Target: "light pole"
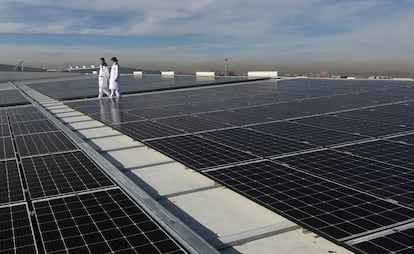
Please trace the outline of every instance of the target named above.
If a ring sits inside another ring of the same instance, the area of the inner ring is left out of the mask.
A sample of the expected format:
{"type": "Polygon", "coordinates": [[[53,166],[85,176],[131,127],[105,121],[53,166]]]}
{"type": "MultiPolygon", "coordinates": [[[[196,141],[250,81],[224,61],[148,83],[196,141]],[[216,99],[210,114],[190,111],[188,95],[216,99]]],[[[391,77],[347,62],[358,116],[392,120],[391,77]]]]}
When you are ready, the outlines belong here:
{"type": "Polygon", "coordinates": [[[227,62],[230,60],[227,58],[224,59],[225,63],[225,64],[224,68],[225,66],[224,71],[224,76],[227,76],[227,62]]]}

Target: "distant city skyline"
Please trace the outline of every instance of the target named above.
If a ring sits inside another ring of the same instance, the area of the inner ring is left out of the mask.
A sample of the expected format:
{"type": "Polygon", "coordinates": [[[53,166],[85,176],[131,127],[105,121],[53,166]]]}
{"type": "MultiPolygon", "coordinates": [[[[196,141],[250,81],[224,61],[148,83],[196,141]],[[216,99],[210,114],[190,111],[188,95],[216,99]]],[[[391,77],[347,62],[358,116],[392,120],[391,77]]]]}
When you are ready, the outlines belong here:
{"type": "Polygon", "coordinates": [[[75,65],[96,64],[99,57],[117,56],[123,65],[137,68],[192,71],[199,69],[220,70],[224,68],[224,59],[228,58],[228,69],[238,71],[265,69],[292,72],[307,72],[318,71],[341,72],[347,71],[374,72],[397,71],[414,73],[414,36],[412,32],[414,0],[391,1],[387,0],[292,0],[288,1],[200,0],[141,1],[125,0],[121,1],[91,0],[87,2],[76,0],[59,2],[50,0],[0,0],[0,63],[14,64],[23,59],[27,65],[39,67],[53,67],[69,61],[75,65]]]}

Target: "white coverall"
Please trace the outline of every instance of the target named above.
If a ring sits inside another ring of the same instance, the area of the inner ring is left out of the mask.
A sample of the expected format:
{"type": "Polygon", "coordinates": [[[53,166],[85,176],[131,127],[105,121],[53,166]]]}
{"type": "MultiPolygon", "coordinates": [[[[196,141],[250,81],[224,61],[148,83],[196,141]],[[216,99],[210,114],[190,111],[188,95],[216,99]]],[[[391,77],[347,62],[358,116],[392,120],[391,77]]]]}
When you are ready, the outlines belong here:
{"type": "Polygon", "coordinates": [[[110,75],[109,73],[109,69],[108,65],[104,64],[106,65],[100,65],[99,76],[98,74],[99,87],[99,91],[98,98],[102,98],[102,97],[105,92],[105,95],[109,96],[110,93],[108,89],[108,84],[110,75]]]}
{"type": "Polygon", "coordinates": [[[121,95],[119,91],[120,81],[120,74],[119,65],[118,63],[114,63],[111,68],[111,71],[109,84],[109,88],[111,91],[110,97],[114,97],[114,96],[118,97],[122,96],[121,95]]]}

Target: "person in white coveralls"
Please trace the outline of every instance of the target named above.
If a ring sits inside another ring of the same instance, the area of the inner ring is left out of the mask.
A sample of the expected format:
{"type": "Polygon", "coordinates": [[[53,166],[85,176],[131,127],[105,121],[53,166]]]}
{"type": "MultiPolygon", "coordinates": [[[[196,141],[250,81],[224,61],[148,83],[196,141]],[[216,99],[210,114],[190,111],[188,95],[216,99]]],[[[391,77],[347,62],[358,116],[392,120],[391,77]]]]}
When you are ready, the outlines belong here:
{"type": "Polygon", "coordinates": [[[120,72],[119,67],[118,60],[116,57],[112,57],[111,60],[113,64],[112,63],[111,69],[109,85],[109,88],[111,92],[110,94],[110,98],[112,98],[115,96],[119,98],[121,95],[119,90],[120,82],[120,72]]]}
{"type": "Polygon", "coordinates": [[[109,78],[110,76],[109,70],[109,66],[106,63],[104,58],[99,59],[101,60],[100,68],[98,78],[99,85],[99,89],[98,98],[102,98],[104,94],[108,97],[110,93],[108,89],[109,78]]]}

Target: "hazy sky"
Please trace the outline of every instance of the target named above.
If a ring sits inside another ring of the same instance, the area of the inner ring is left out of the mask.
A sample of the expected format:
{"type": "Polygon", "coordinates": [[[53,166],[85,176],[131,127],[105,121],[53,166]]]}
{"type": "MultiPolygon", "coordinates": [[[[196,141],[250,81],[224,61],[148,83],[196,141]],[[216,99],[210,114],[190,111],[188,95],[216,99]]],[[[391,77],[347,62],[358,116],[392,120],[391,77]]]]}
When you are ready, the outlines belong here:
{"type": "Polygon", "coordinates": [[[222,69],[225,57],[229,58],[229,68],[239,70],[259,69],[296,71],[341,70],[381,71],[390,70],[410,71],[414,65],[414,0],[265,0],[257,1],[235,0],[124,0],[120,1],[94,0],[85,1],[77,0],[62,1],[50,0],[0,0],[0,63],[14,63],[23,58],[27,65],[53,65],[69,61],[75,64],[94,64],[96,58],[117,56],[123,65],[146,68],[191,70],[200,69],[222,69]]]}

